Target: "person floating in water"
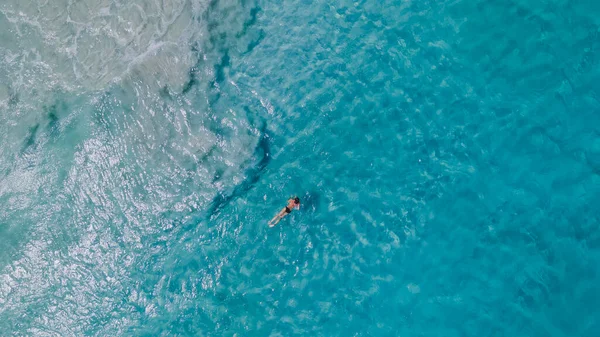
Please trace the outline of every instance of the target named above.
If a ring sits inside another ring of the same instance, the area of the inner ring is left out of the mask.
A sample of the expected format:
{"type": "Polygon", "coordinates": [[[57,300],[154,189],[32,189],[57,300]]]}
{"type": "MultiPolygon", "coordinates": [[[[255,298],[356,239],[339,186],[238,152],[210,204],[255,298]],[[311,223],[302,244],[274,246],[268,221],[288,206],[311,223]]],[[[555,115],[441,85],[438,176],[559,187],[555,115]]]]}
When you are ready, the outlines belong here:
{"type": "Polygon", "coordinates": [[[273,227],[274,226],[284,217],[288,214],[294,209],[299,209],[300,207],[300,199],[296,196],[297,197],[290,198],[286,207],[284,208],[276,215],[269,222],[269,227],[273,227]]]}

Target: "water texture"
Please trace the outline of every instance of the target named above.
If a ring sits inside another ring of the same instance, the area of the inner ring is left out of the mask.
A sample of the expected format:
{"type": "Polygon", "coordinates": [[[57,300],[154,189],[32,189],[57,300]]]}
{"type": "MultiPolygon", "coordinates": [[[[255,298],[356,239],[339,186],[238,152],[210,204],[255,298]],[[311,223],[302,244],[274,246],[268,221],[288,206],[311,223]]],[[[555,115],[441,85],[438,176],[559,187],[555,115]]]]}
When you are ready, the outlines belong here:
{"type": "Polygon", "coordinates": [[[590,1],[399,1],[142,0],[22,1],[6,0],[0,6],[0,336],[509,336],[596,337],[600,328],[600,231],[600,92],[600,5],[590,1]],[[300,196],[303,206],[271,230],[266,224],[292,194],[300,196]]]}

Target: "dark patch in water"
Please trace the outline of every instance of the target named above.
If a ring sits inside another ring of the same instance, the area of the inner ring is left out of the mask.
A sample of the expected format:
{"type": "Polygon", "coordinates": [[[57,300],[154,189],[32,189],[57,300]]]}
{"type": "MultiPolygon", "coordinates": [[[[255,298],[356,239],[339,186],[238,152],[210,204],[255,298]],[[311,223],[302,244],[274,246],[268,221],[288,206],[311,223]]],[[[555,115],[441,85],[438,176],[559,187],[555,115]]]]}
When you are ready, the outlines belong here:
{"type": "Polygon", "coordinates": [[[56,105],[54,105],[49,108],[47,117],[48,119],[47,129],[50,134],[54,134],[58,132],[59,122],[58,114],[56,105]]]}
{"type": "Polygon", "coordinates": [[[247,53],[251,52],[254,48],[260,44],[265,37],[266,36],[264,32],[265,31],[260,31],[258,37],[254,40],[249,43],[245,52],[246,53],[247,53]]]}
{"type": "Polygon", "coordinates": [[[65,102],[61,101],[46,108],[47,120],[46,130],[50,136],[56,136],[60,131],[60,117],[68,115],[68,108],[65,102]]]}
{"type": "Polygon", "coordinates": [[[215,67],[215,74],[216,72],[215,82],[220,83],[221,81],[222,83],[225,78],[224,70],[228,67],[230,66],[230,61],[229,50],[225,49],[220,61],[215,67]]]}
{"type": "Polygon", "coordinates": [[[214,184],[216,182],[221,178],[224,172],[224,170],[219,168],[220,169],[217,169],[213,177],[212,183],[214,184]]]}
{"type": "Polygon", "coordinates": [[[261,158],[256,167],[250,169],[249,175],[250,179],[250,185],[255,183],[260,179],[260,174],[268,164],[271,160],[270,155],[270,149],[269,138],[265,131],[266,127],[263,126],[261,133],[262,135],[259,141],[255,150],[255,157],[259,157],[261,158]]]}
{"type": "Polygon", "coordinates": [[[30,147],[35,144],[36,138],[37,133],[39,129],[40,124],[36,124],[35,126],[30,128],[28,133],[23,147],[23,151],[27,150],[30,147]]]}
{"type": "Polygon", "coordinates": [[[258,14],[259,12],[260,14],[261,8],[257,6],[251,9],[249,14],[250,18],[246,21],[244,22],[243,26],[242,31],[235,35],[238,38],[246,34],[249,28],[253,26],[256,23],[258,14]]]}
{"type": "Polygon", "coordinates": [[[19,103],[19,94],[14,92],[11,92],[9,96],[8,105],[12,107],[19,103]]]}
{"type": "Polygon", "coordinates": [[[206,153],[202,155],[199,161],[200,162],[202,162],[213,156],[214,152],[215,150],[216,152],[217,146],[215,145],[213,145],[206,153]]]}
{"type": "Polygon", "coordinates": [[[197,57],[196,64],[188,72],[188,81],[184,86],[182,90],[182,94],[188,93],[191,89],[199,83],[197,79],[198,75],[198,71],[202,58],[200,55],[201,48],[196,43],[192,45],[191,50],[197,57]]]}
{"type": "Polygon", "coordinates": [[[309,191],[303,196],[305,197],[301,197],[301,205],[304,210],[311,210],[314,212],[318,211],[320,208],[320,198],[321,200],[320,193],[319,193],[315,191],[309,191]]]}
{"type": "Polygon", "coordinates": [[[194,67],[189,71],[189,79],[187,83],[185,85],[182,91],[183,94],[186,94],[188,92],[198,83],[196,78],[197,76],[197,69],[198,68],[194,67]]]}
{"type": "Polygon", "coordinates": [[[171,94],[170,93],[169,89],[167,85],[166,85],[162,87],[159,92],[160,97],[162,98],[171,100],[172,98],[171,94]]]}
{"type": "Polygon", "coordinates": [[[221,193],[214,198],[208,212],[210,218],[218,214],[220,210],[228,204],[231,200],[244,194],[252,188],[260,179],[262,173],[270,161],[270,150],[269,137],[266,131],[266,125],[263,125],[261,132],[261,137],[255,149],[253,157],[256,158],[260,158],[256,164],[257,165],[251,165],[247,170],[245,175],[247,178],[242,182],[233,188],[232,192],[228,194],[221,193]]]}

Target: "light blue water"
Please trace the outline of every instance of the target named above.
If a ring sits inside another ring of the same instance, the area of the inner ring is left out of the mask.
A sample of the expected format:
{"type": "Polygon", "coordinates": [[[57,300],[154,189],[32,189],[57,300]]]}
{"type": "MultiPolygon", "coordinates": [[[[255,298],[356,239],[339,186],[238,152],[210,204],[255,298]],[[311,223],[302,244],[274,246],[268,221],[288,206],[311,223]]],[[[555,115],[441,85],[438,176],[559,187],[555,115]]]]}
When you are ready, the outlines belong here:
{"type": "Polygon", "coordinates": [[[600,95],[599,91],[600,6],[590,1],[300,1],[238,0],[196,1],[61,1],[32,3],[10,0],[0,4],[0,336],[336,336],[597,336],[600,329],[600,231],[600,95]],[[271,230],[265,225],[293,193],[301,197],[304,205],[271,230]]]}

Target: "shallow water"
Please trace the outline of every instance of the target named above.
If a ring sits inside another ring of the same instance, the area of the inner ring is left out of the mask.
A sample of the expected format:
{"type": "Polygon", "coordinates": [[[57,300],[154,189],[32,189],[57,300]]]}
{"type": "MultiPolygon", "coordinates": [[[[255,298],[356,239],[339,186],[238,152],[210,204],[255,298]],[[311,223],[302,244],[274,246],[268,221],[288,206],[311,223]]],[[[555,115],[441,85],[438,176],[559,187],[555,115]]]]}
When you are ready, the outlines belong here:
{"type": "Polygon", "coordinates": [[[600,103],[597,89],[600,7],[590,2],[552,1],[286,1],[53,1],[30,3],[10,0],[0,5],[0,331],[7,336],[577,336],[596,336],[600,326],[599,295],[600,103]],[[265,224],[293,193],[300,196],[304,205],[271,230],[265,224]]]}

